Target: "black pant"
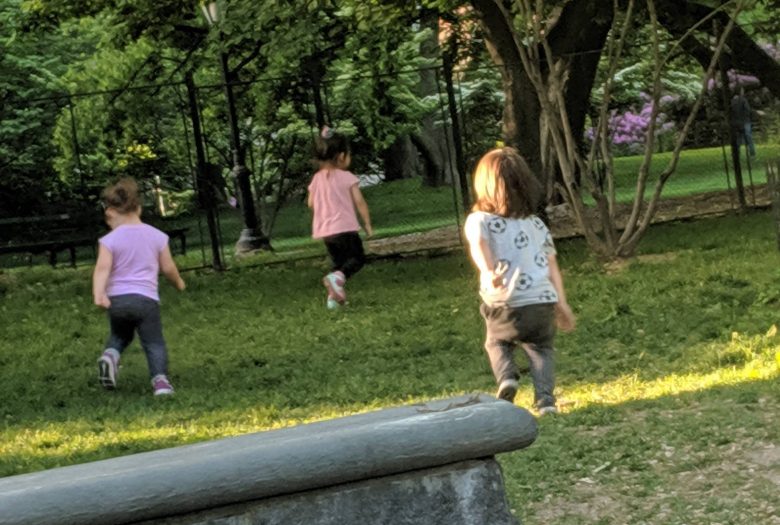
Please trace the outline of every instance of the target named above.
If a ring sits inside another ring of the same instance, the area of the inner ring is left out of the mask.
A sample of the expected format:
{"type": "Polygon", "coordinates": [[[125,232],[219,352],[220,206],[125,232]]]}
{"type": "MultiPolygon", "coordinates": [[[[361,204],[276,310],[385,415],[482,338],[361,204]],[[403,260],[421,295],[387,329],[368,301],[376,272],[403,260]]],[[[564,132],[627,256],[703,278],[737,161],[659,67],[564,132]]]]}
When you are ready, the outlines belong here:
{"type": "Polygon", "coordinates": [[[121,354],[134,338],[134,331],[138,333],[142,347],[145,352],[151,378],[159,374],[167,374],[168,359],[166,344],[163,337],[159,303],[151,298],[138,294],[124,294],[110,297],[111,303],[108,313],[111,332],[105,348],[113,348],[121,354]]]}
{"type": "Polygon", "coordinates": [[[554,308],[554,304],[536,304],[518,307],[491,307],[483,303],[480,310],[486,324],[486,336],[485,347],[498,385],[505,379],[519,379],[519,371],[514,359],[514,351],[519,344],[526,354],[529,361],[534,390],[534,403],[537,408],[555,405],[556,400],[553,392],[555,384],[554,369],[554,354],[553,343],[556,330],[554,308]]]}
{"type": "Polygon", "coordinates": [[[327,237],[323,239],[329,254],[332,260],[332,271],[342,271],[347,279],[348,278],[358,272],[364,265],[366,260],[361,238],[357,232],[346,232],[327,237]]]}

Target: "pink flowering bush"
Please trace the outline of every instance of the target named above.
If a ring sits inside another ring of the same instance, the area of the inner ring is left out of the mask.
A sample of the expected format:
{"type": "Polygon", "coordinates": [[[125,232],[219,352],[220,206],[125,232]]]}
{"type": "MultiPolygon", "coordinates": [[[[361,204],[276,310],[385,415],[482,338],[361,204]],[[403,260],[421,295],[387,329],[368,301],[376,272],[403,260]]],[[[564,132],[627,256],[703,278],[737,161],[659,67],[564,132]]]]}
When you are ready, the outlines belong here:
{"type": "MultiPolygon", "coordinates": [[[[647,94],[641,92],[640,96],[643,104],[638,113],[633,107],[621,112],[616,109],[611,111],[608,126],[609,134],[613,148],[613,152],[616,156],[637,154],[643,150],[647,139],[653,107],[653,102],[647,94]]],[[[665,142],[664,138],[672,136],[677,124],[663,110],[672,106],[680,99],[674,95],[664,95],[659,101],[660,110],[657,116],[655,136],[659,144],[660,149],[665,142]]],[[[594,140],[594,129],[590,128],[585,132],[589,141],[594,140]]]]}

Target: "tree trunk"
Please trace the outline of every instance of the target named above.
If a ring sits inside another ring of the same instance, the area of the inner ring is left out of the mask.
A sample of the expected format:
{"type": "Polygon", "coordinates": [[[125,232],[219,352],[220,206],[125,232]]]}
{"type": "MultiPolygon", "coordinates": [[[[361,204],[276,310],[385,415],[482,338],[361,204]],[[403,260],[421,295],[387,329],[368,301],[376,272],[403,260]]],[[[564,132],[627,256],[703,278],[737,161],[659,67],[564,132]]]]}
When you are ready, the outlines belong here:
{"type": "Polygon", "coordinates": [[[579,0],[567,4],[555,25],[550,31],[548,42],[557,56],[569,56],[569,71],[566,89],[566,107],[572,132],[578,140],[582,140],[588,109],[599,62],[607,37],[613,23],[614,14],[612,2],[607,0],[579,0]]]}
{"type": "MultiPolygon", "coordinates": [[[[440,108],[438,104],[436,108],[422,119],[421,134],[412,137],[413,142],[422,156],[424,169],[423,173],[424,183],[428,186],[434,187],[451,182],[450,174],[455,171],[451,168],[456,164],[451,151],[452,147],[448,145],[449,138],[447,129],[435,123],[438,115],[440,119],[440,108]]],[[[420,18],[421,28],[430,30],[430,35],[421,45],[421,55],[426,58],[435,59],[441,55],[439,43],[439,19],[438,12],[431,10],[423,10],[420,18]]],[[[426,69],[420,72],[419,97],[436,97],[439,93],[436,70],[426,69]]]]}
{"type": "MultiPolygon", "coordinates": [[[[473,0],[472,3],[485,36],[487,48],[493,60],[501,69],[505,95],[503,130],[506,144],[516,146],[527,159],[532,169],[537,173],[542,174],[542,157],[540,135],[540,109],[536,93],[525,72],[519,56],[512,22],[498,0],[473,0]]],[[[565,4],[558,19],[549,34],[548,41],[556,58],[567,57],[569,71],[566,92],[566,106],[571,127],[579,141],[582,137],[594,81],[600,56],[614,17],[612,2],[601,0],[574,0],[565,4]]]]}
{"type": "Polygon", "coordinates": [[[409,136],[405,135],[397,138],[393,144],[386,150],[382,154],[384,166],[385,181],[393,181],[412,177],[418,174],[419,168],[416,151],[409,136]]]}
{"type": "Polygon", "coordinates": [[[499,3],[493,0],[472,0],[472,4],[485,37],[486,46],[493,61],[500,68],[505,98],[503,114],[502,129],[505,143],[515,147],[522,153],[535,173],[542,173],[539,128],[540,108],[532,85],[525,72],[516,45],[513,26],[499,3]]]}
{"type": "Polygon", "coordinates": [[[429,135],[424,130],[422,134],[415,134],[410,136],[412,143],[416,148],[419,153],[422,160],[422,167],[424,171],[423,181],[426,186],[436,187],[446,182],[451,182],[450,172],[445,173],[440,152],[437,147],[438,145],[429,139],[429,135]]]}

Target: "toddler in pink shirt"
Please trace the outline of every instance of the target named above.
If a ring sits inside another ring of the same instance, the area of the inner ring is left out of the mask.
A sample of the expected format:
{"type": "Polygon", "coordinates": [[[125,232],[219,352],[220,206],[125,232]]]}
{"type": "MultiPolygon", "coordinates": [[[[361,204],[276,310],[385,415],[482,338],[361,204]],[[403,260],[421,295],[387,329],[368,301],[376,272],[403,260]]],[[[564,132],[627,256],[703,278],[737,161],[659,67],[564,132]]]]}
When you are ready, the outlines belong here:
{"type": "Polygon", "coordinates": [[[328,291],[327,304],[328,309],[335,309],[346,302],[345,286],[346,280],[360,270],[365,263],[365,255],[361,239],[358,233],[360,229],[357,214],[359,213],[368,237],[373,234],[368,206],[360,190],[357,177],[347,170],[351,161],[351,157],[348,138],[326,126],[322,130],[315,142],[315,154],[319,167],[308,187],[308,205],[313,211],[312,237],[316,239],[323,239],[332,261],[332,269],[323,279],[323,283],[328,291]]]}

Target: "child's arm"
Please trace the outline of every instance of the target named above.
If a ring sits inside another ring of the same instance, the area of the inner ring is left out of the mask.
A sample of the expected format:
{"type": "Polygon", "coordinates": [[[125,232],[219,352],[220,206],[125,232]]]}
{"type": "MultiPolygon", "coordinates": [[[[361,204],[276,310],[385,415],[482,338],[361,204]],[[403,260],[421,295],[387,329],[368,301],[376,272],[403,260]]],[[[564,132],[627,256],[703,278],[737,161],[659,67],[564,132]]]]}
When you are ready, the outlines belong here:
{"type": "Polygon", "coordinates": [[[504,287],[504,275],[507,271],[508,267],[502,263],[496,264],[490,251],[489,245],[487,240],[483,238],[479,238],[476,242],[470,242],[470,252],[472,259],[480,272],[482,276],[490,276],[491,285],[495,288],[500,288],[504,287]]]}
{"type": "Polygon", "coordinates": [[[484,274],[492,272],[495,265],[490,251],[488,241],[484,238],[480,237],[469,241],[470,254],[475,265],[480,272],[484,274]]]}
{"type": "Polygon", "coordinates": [[[169,246],[166,245],[164,249],[160,253],[159,263],[161,272],[177,289],[181,291],[185,289],[186,285],[179,273],[176,265],[171,254],[169,246]]]}
{"type": "Polygon", "coordinates": [[[480,226],[477,221],[472,221],[470,216],[465,226],[465,234],[469,244],[469,252],[474,263],[480,273],[481,279],[485,279],[489,276],[490,282],[493,288],[499,288],[504,287],[504,275],[509,268],[503,264],[497,264],[490,249],[488,239],[482,235],[480,226]]]}
{"type": "Polygon", "coordinates": [[[314,205],[312,192],[310,190],[307,194],[307,204],[309,208],[313,209],[314,205]]]}
{"type": "Polygon", "coordinates": [[[359,188],[358,184],[354,184],[351,188],[351,194],[353,202],[362,219],[363,225],[366,232],[369,237],[373,236],[373,231],[368,206],[359,188]]]}
{"type": "Polygon", "coordinates": [[[555,307],[556,315],[556,319],[559,329],[565,332],[569,332],[575,329],[576,323],[575,317],[567,301],[561,272],[555,255],[551,253],[548,257],[550,280],[556,290],[558,297],[558,302],[555,307]]]}
{"type": "Polygon", "coordinates": [[[110,272],[112,267],[113,257],[112,253],[103,245],[99,244],[98,256],[93,274],[93,299],[95,305],[105,308],[109,308],[111,304],[109,299],[106,293],[106,289],[110,272]]]}

